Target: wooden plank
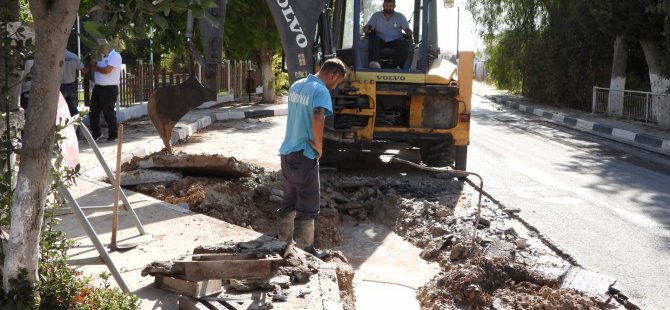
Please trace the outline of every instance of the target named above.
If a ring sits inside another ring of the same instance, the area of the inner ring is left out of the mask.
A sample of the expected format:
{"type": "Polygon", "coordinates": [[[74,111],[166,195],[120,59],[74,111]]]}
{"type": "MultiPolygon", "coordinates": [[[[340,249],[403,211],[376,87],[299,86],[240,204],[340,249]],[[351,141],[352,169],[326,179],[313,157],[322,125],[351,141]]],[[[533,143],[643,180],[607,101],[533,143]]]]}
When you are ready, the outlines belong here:
{"type": "Polygon", "coordinates": [[[257,253],[245,253],[241,254],[225,253],[218,253],[214,254],[200,254],[192,256],[192,260],[197,261],[206,261],[229,260],[243,260],[266,261],[278,261],[282,260],[281,256],[275,253],[271,254],[257,253]]]}
{"type": "Polygon", "coordinates": [[[216,279],[214,280],[191,281],[168,276],[158,275],[155,278],[155,282],[156,286],[162,289],[198,298],[206,296],[216,295],[222,293],[222,285],[221,280],[216,279]]]}
{"type": "Polygon", "coordinates": [[[175,261],[175,267],[178,274],[184,275],[184,279],[196,280],[197,279],[230,279],[269,278],[271,275],[271,265],[272,261],[268,260],[219,260],[215,261],[175,261]]]}
{"type": "Polygon", "coordinates": [[[231,310],[247,310],[251,307],[255,300],[243,299],[235,299],[219,297],[209,297],[201,300],[211,303],[209,304],[222,304],[226,309],[231,310]]]}
{"type": "Polygon", "coordinates": [[[215,310],[228,310],[230,309],[223,304],[218,301],[214,300],[201,300],[202,303],[207,306],[208,309],[215,310]]]}

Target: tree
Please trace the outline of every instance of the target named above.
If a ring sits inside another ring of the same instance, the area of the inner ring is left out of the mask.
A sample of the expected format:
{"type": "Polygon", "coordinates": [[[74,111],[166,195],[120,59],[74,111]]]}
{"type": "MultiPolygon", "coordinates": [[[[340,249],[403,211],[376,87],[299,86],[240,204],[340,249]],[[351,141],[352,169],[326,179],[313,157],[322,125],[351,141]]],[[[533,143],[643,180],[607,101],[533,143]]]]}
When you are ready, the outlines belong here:
{"type": "Polygon", "coordinates": [[[263,92],[262,102],[274,103],[276,99],[276,94],[274,84],[274,74],[272,68],[272,61],[275,54],[281,47],[281,41],[274,20],[265,0],[231,0],[231,5],[228,11],[228,24],[225,30],[225,49],[228,56],[234,59],[255,59],[261,72],[263,92]],[[253,19],[248,17],[253,15],[253,19]]]}
{"type": "MultiPolygon", "coordinates": [[[[670,53],[669,45],[670,35],[663,28],[668,25],[667,17],[670,7],[667,1],[659,0],[626,1],[620,0],[588,1],[590,10],[603,31],[607,32],[617,37],[614,45],[615,49],[615,57],[612,63],[612,79],[611,86],[617,89],[623,89],[625,85],[625,78],[626,68],[624,59],[628,55],[623,53],[627,40],[639,42],[643,50],[647,64],[651,91],[655,93],[667,93],[670,86],[670,63],[666,60],[670,53]]],[[[654,96],[651,114],[656,117],[659,126],[670,127],[670,102],[663,97],[654,96]]],[[[614,102],[615,111],[619,110],[620,102],[614,102]]]]}
{"type": "MultiPolygon", "coordinates": [[[[12,195],[8,239],[4,246],[5,252],[4,263],[2,272],[4,289],[8,291],[13,289],[13,279],[17,279],[21,272],[25,270],[30,286],[37,280],[40,233],[44,215],[54,138],[56,110],[59,93],[63,53],[80,4],[80,0],[29,0],[30,11],[34,20],[35,40],[35,60],[33,72],[32,88],[30,94],[31,102],[28,107],[21,157],[16,187],[12,195]]],[[[150,19],[165,21],[165,17],[159,15],[174,10],[186,11],[188,3],[180,0],[166,0],[155,3],[137,0],[131,2],[123,8],[137,8],[131,15],[136,16],[139,21],[150,19]]],[[[211,0],[201,0],[199,6],[194,6],[204,12],[203,5],[210,5],[211,0]]],[[[18,2],[5,1],[0,3],[4,5],[18,2]]]]}
{"type": "MultiPolygon", "coordinates": [[[[186,24],[185,19],[187,10],[191,12],[194,18],[199,19],[200,48],[204,55],[204,83],[207,88],[217,91],[216,69],[221,62],[221,53],[223,46],[223,31],[228,0],[201,0],[193,1],[175,0],[153,1],[95,0],[96,5],[91,6],[91,15],[96,17],[91,22],[85,23],[85,28],[88,34],[95,38],[107,38],[120,36],[125,40],[132,38],[146,38],[151,32],[150,28],[154,27],[158,30],[157,39],[162,40],[157,43],[168,43],[167,46],[173,46],[177,50],[186,51],[184,31],[186,24]],[[174,31],[175,27],[181,31],[174,31]],[[175,21],[183,21],[176,24],[175,21]]],[[[198,42],[193,42],[196,47],[198,42]]]]}
{"type": "Polygon", "coordinates": [[[205,70],[204,74],[205,84],[207,88],[218,92],[218,88],[216,74],[216,70],[222,59],[222,52],[224,41],[224,27],[228,0],[218,0],[218,7],[209,8],[209,14],[215,18],[211,20],[200,19],[198,25],[199,25],[201,46],[203,51],[205,64],[205,70]]]}
{"type": "Polygon", "coordinates": [[[54,141],[55,118],[59,92],[63,53],[79,4],[79,0],[57,0],[47,1],[31,0],[30,9],[35,22],[35,62],[33,72],[33,84],[30,97],[32,102],[28,107],[21,158],[17,180],[17,186],[12,197],[10,226],[3,269],[3,284],[6,291],[10,291],[14,287],[10,279],[16,279],[23,270],[27,271],[27,279],[31,284],[37,280],[40,232],[44,215],[51,155],[54,141]]]}
{"type": "Polygon", "coordinates": [[[467,9],[472,12],[475,22],[479,24],[488,49],[490,58],[486,65],[494,82],[501,87],[508,86],[525,95],[548,101],[556,105],[564,104],[583,109],[590,109],[591,101],[592,87],[608,77],[610,57],[612,51],[609,47],[612,41],[609,35],[600,31],[589,13],[588,7],[583,1],[565,0],[552,1],[500,0],[468,0],[467,9]]]}

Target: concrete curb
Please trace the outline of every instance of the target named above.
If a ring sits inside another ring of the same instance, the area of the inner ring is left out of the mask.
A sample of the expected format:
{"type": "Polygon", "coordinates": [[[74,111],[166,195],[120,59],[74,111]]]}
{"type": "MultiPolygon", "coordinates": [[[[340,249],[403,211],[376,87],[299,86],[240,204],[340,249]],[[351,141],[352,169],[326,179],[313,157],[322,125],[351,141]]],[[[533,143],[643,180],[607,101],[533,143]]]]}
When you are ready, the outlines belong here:
{"type": "Polygon", "coordinates": [[[554,123],[584,131],[593,133],[600,136],[611,137],[618,141],[632,143],[648,150],[655,151],[665,154],[670,154],[670,140],[666,140],[658,137],[642,133],[633,132],[628,130],[613,127],[594,122],[566,116],[556,112],[532,107],[495,96],[484,96],[494,102],[520,111],[530,113],[544,118],[554,123]]]}
{"type": "Polygon", "coordinates": [[[234,111],[216,112],[214,115],[215,121],[233,120],[237,119],[256,118],[260,118],[277,116],[288,115],[288,108],[284,105],[275,105],[273,106],[268,106],[260,108],[254,108],[244,111],[234,111]]]}
{"type": "MultiPolygon", "coordinates": [[[[131,119],[138,118],[145,116],[148,114],[147,110],[148,102],[144,101],[133,105],[132,106],[119,108],[119,109],[116,113],[117,122],[123,122],[131,119]]],[[[216,101],[210,101],[202,103],[201,105],[195,108],[195,110],[200,110],[207,109],[213,106],[218,104],[227,102],[234,101],[233,95],[224,95],[222,96],[218,96],[216,101]]],[[[89,125],[89,117],[87,114],[82,121],[84,124],[89,125]]]]}
{"type": "MultiPolygon", "coordinates": [[[[253,108],[246,111],[237,111],[213,112],[209,115],[202,116],[194,120],[183,125],[178,124],[173,130],[170,143],[174,144],[180,140],[184,139],[205,128],[218,121],[244,119],[249,118],[261,118],[285,115],[289,112],[286,107],[281,106],[275,107],[270,106],[257,109],[253,108]]],[[[143,157],[159,151],[163,149],[162,139],[157,138],[152,140],[143,147],[132,152],[133,156],[143,157]]]]}

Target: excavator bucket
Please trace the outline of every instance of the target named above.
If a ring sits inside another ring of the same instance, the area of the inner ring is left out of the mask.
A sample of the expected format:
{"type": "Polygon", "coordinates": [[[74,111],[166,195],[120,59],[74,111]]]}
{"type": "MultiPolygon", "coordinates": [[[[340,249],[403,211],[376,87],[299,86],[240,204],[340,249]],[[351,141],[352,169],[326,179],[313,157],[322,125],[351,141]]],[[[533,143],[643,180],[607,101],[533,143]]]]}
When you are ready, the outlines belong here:
{"type": "Polygon", "coordinates": [[[147,109],[149,117],[157,130],[165,146],[165,151],[172,152],[171,143],[172,130],[180,119],[191,110],[208,101],[216,100],[216,93],[204,87],[194,76],[190,76],[187,80],[180,84],[164,86],[160,87],[150,96],[147,109]]]}

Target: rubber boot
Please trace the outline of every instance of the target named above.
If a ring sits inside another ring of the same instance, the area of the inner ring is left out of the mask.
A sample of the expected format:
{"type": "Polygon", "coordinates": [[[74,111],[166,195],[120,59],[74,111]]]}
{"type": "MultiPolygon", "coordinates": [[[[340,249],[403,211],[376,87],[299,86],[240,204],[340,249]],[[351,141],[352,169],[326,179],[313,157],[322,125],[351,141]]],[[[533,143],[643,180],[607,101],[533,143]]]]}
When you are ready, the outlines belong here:
{"type": "Polygon", "coordinates": [[[287,212],[283,212],[279,211],[278,214],[279,222],[278,235],[278,239],[287,242],[287,244],[293,243],[294,229],[294,222],[296,214],[296,211],[287,212]]]}
{"type": "Polygon", "coordinates": [[[316,249],[313,244],[314,242],[314,218],[309,220],[295,220],[295,236],[296,246],[301,249],[309,253],[322,260],[325,259],[331,255],[330,251],[326,250],[321,251],[316,249]]]}

